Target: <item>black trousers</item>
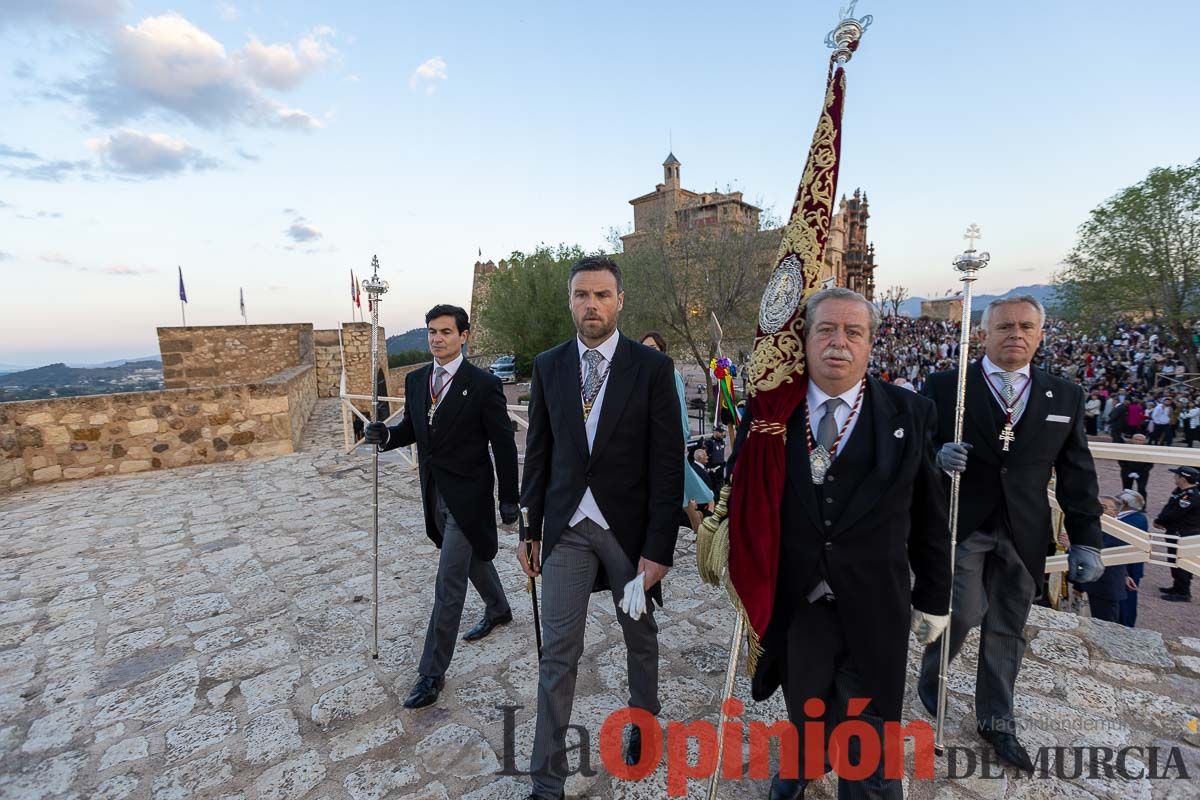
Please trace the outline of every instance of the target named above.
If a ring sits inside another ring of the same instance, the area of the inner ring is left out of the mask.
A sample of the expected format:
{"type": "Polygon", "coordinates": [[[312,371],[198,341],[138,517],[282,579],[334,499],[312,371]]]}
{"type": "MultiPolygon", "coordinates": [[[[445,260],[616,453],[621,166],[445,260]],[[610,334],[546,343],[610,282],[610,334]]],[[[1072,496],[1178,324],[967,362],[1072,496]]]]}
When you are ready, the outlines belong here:
{"type": "MultiPolygon", "coordinates": [[[[822,719],[827,736],[841,721],[846,720],[850,699],[870,697],[851,662],[845,638],[834,601],[821,601],[815,604],[803,601],[792,617],[787,633],[786,654],[782,672],[782,686],[789,719],[797,729],[801,783],[804,783],[804,722],[816,720],[804,714],[804,702],[811,698],[820,698],[825,702],[826,713],[822,719]]],[[[838,777],[838,800],[903,800],[901,780],[884,778],[883,756],[874,774],[861,781],[851,781],[838,777]]],[[[873,702],[856,719],[868,722],[878,733],[880,743],[884,741],[884,723],[873,702]]],[[[858,765],[860,755],[857,738],[850,742],[848,756],[851,764],[858,765]]],[[[826,770],[830,763],[828,740],[821,746],[826,752],[826,770]]]]}
{"type": "MultiPolygon", "coordinates": [[[[1177,592],[1186,596],[1190,597],[1191,591],[1192,574],[1187,570],[1177,567],[1171,567],[1170,572],[1173,579],[1173,587],[1177,592]]],[[[1176,563],[1176,547],[1168,545],[1167,550],[1169,563],[1176,563]]],[[[1179,541],[1182,543],[1192,537],[1182,536],[1179,541]]],[[[1178,533],[1174,531],[1170,533],[1178,533]]]]}

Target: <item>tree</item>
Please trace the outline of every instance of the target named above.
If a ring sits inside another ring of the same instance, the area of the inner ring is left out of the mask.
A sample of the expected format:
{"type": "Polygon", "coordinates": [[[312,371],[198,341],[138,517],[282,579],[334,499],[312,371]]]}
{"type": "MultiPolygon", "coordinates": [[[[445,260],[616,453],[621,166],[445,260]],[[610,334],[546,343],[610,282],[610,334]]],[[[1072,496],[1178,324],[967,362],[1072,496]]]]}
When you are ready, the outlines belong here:
{"type": "Polygon", "coordinates": [[[887,289],[878,302],[881,313],[885,316],[891,316],[895,317],[900,315],[900,308],[908,299],[910,295],[908,289],[897,285],[893,285],[887,289]]]}
{"type": "MultiPolygon", "coordinates": [[[[769,280],[780,236],[778,220],[764,218],[758,227],[735,223],[674,227],[659,226],[617,257],[625,277],[626,300],[621,327],[634,338],[653,328],[662,332],[672,349],[681,350],[705,370],[711,392],[711,379],[706,370],[716,351],[708,331],[711,314],[716,314],[724,332],[723,353],[736,359],[737,351],[750,352],[753,346],[761,297],[769,280]]],[[[609,240],[619,241],[614,231],[609,240]]]]}
{"type": "Polygon", "coordinates": [[[490,274],[482,308],[479,313],[481,327],[486,330],[489,346],[501,352],[509,352],[515,356],[517,373],[527,375],[531,371],[533,358],[539,353],[575,336],[575,330],[568,304],[568,273],[571,265],[587,254],[581,247],[561,244],[554,248],[542,244],[530,254],[515,251],[507,261],[507,268],[490,274]]]}
{"type": "Polygon", "coordinates": [[[1188,166],[1153,169],[1143,181],[1123,190],[1092,211],[1079,230],[1077,243],[1055,279],[1058,296],[1056,311],[1066,317],[1093,323],[1122,319],[1160,323],[1191,372],[1197,372],[1197,352],[1193,337],[1193,324],[1200,313],[1200,160],[1188,166]]]}

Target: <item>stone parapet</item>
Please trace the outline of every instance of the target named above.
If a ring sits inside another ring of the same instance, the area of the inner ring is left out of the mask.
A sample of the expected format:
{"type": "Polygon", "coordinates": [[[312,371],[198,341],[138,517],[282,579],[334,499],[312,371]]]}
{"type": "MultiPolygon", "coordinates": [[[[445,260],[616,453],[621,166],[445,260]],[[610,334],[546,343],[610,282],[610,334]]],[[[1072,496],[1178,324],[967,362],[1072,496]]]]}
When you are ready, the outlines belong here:
{"type": "Polygon", "coordinates": [[[237,385],[86,396],[0,403],[0,493],[29,484],[155,470],[194,464],[223,462],[290,453],[298,447],[303,428],[316,402],[316,373],[312,365],[293,366],[262,381],[237,385]]]}
{"type": "Polygon", "coordinates": [[[157,329],[163,364],[164,388],[198,388],[246,384],[264,380],[284,369],[314,363],[314,339],[312,323],[173,327],[161,327],[157,329]]]}

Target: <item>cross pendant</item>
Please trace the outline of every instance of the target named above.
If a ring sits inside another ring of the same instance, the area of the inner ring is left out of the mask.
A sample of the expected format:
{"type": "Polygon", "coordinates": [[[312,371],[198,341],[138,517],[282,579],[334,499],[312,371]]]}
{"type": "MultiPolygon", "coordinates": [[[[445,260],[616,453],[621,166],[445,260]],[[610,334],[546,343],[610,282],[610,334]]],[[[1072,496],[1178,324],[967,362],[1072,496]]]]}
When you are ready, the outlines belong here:
{"type": "Polygon", "coordinates": [[[437,406],[435,405],[429,408],[427,415],[427,424],[432,425],[437,406]]]}
{"type": "Polygon", "coordinates": [[[1001,433],[999,439],[1003,444],[1002,448],[1004,452],[1008,452],[1010,448],[1010,443],[1015,441],[1015,435],[1011,423],[1006,423],[1004,428],[1001,433]]]}

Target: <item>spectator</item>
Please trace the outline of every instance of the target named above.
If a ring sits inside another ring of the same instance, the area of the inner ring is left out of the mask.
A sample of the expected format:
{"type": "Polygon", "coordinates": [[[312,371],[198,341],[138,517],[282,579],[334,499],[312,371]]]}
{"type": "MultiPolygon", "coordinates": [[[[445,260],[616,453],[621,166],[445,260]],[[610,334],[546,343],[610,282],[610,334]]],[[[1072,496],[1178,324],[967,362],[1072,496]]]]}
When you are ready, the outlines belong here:
{"type": "Polygon", "coordinates": [[[1098,434],[1098,430],[1097,425],[1101,410],[1102,401],[1098,390],[1092,390],[1085,404],[1085,428],[1087,434],[1093,436],[1098,434]]]}
{"type": "MultiPolygon", "coordinates": [[[[1145,501],[1147,497],[1146,490],[1149,474],[1153,467],[1153,463],[1149,462],[1125,461],[1121,459],[1118,463],[1120,470],[1123,489],[1136,489],[1145,501]]],[[[1144,434],[1136,433],[1131,438],[1131,443],[1137,445],[1147,445],[1147,438],[1144,434]]]]}
{"type": "Polygon", "coordinates": [[[1190,449],[1195,441],[1200,438],[1200,404],[1185,398],[1182,402],[1183,408],[1180,414],[1180,420],[1187,447],[1190,449]]]}
{"type": "Polygon", "coordinates": [[[1171,425],[1171,400],[1163,399],[1156,403],[1150,413],[1150,430],[1149,443],[1155,445],[1165,444],[1169,446],[1173,433],[1171,425]]]}
{"type": "MultiPolygon", "coordinates": [[[[1109,622],[1118,622],[1120,604],[1127,596],[1126,581],[1127,571],[1125,565],[1113,565],[1105,568],[1100,578],[1095,581],[1078,585],[1079,590],[1087,594],[1091,614],[1093,618],[1109,622]]],[[[1119,506],[1117,499],[1109,496],[1102,496],[1100,500],[1106,516],[1117,517],[1119,506]]],[[[1105,548],[1123,545],[1123,542],[1105,531],[1102,535],[1105,548]]]]}
{"type": "MultiPolygon", "coordinates": [[[[1128,627],[1134,627],[1136,623],[1140,582],[1144,574],[1144,562],[1126,564],[1127,572],[1125,579],[1126,595],[1119,608],[1119,622],[1128,627]]],[[[1117,504],[1117,519],[1137,529],[1148,532],[1148,520],[1144,512],[1144,500],[1140,494],[1132,490],[1124,490],[1114,498],[1117,504]]]]}

